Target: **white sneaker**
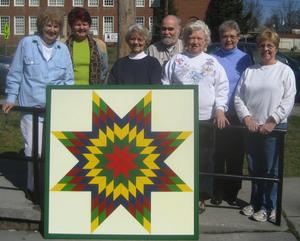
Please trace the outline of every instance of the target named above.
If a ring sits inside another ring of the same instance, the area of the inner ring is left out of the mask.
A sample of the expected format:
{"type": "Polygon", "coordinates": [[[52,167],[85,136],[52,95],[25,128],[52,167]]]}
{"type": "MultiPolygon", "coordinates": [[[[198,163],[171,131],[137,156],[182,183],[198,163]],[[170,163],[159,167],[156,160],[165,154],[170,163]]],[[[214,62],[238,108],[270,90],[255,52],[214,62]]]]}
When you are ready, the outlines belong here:
{"type": "Polygon", "coordinates": [[[242,210],[242,213],[246,216],[252,216],[254,213],[254,209],[252,205],[247,205],[249,206],[245,206],[242,210]]]}
{"type": "Polygon", "coordinates": [[[252,217],[255,221],[262,222],[266,222],[268,217],[267,214],[266,210],[260,209],[262,210],[260,210],[252,215],[252,217]]]}
{"type": "Polygon", "coordinates": [[[276,209],[273,209],[270,214],[268,218],[268,221],[275,223],[276,221],[276,209]]]}

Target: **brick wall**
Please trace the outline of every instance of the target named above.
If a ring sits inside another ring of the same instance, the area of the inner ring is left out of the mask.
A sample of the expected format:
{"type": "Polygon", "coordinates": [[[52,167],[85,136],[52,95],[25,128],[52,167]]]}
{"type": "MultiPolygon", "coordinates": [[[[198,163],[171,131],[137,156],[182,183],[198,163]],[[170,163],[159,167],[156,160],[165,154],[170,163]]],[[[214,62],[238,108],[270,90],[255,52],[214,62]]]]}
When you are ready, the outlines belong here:
{"type": "MultiPolygon", "coordinates": [[[[25,6],[20,7],[14,6],[14,2],[15,1],[11,0],[9,7],[0,6],[0,16],[10,16],[10,37],[6,44],[9,46],[13,46],[17,44],[20,40],[20,39],[29,34],[29,16],[37,16],[40,12],[45,10],[47,7],[48,0],[40,0],[40,7],[29,7],[29,1],[25,0],[25,6]],[[14,16],[25,16],[25,35],[14,35],[14,16]]],[[[183,21],[183,25],[187,22],[192,18],[203,19],[210,0],[174,0],[175,5],[178,10],[178,15],[183,21]]],[[[103,16],[114,16],[114,31],[117,32],[118,30],[118,8],[117,1],[115,0],[114,7],[103,7],[103,1],[101,0],[99,2],[99,7],[88,7],[87,4],[88,0],[84,0],[84,7],[87,8],[91,15],[92,16],[99,16],[99,37],[103,39],[103,16]]],[[[136,16],[144,16],[145,27],[149,27],[149,17],[153,15],[153,9],[149,7],[149,0],[145,0],[145,7],[136,8],[136,16]]],[[[65,7],[55,7],[60,10],[67,16],[67,14],[72,8],[72,0],[65,0],[65,7]]],[[[65,26],[64,29],[65,36],[69,31],[68,26],[65,26]]],[[[3,47],[3,39],[0,35],[0,46],[3,47]]],[[[65,20],[65,25],[66,25],[66,18],[65,20]]]]}
{"type": "Polygon", "coordinates": [[[210,0],[174,0],[175,5],[178,11],[178,16],[182,19],[182,23],[183,25],[187,23],[189,20],[194,19],[198,19],[203,20],[205,17],[206,11],[208,7],[210,0]]]}

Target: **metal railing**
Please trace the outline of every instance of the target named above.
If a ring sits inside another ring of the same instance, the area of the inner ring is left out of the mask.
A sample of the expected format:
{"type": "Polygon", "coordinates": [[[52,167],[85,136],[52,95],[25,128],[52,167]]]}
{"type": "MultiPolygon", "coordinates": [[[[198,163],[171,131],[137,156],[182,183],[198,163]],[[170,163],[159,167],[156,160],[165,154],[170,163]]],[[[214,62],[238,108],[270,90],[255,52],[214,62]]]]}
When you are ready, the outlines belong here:
{"type": "MultiPolygon", "coordinates": [[[[32,157],[28,157],[17,155],[13,156],[0,153],[0,159],[4,158],[17,160],[30,161],[34,163],[34,198],[33,202],[40,203],[40,164],[44,161],[43,152],[41,157],[39,157],[38,148],[38,138],[39,134],[38,121],[39,116],[45,112],[45,108],[40,108],[22,107],[16,106],[10,111],[19,111],[19,112],[32,114],[33,118],[33,131],[32,135],[33,139],[32,153],[32,157]]],[[[274,129],[273,132],[282,134],[280,139],[279,161],[278,174],[278,178],[260,177],[256,176],[238,175],[233,175],[218,173],[199,172],[199,175],[206,176],[216,177],[224,179],[231,179],[250,180],[250,181],[254,180],[269,181],[278,183],[277,201],[276,218],[276,225],[280,225],[281,223],[282,200],[283,180],[283,176],[284,148],[284,138],[287,131],[280,129],[274,129]]],[[[232,126],[230,125],[225,128],[230,129],[238,129],[246,131],[246,127],[242,126],[232,126]]],[[[209,128],[213,126],[211,122],[201,122],[200,127],[209,128]]],[[[0,105],[1,110],[3,105],[0,105]]]]}
{"type": "MultiPolygon", "coordinates": [[[[274,178],[258,176],[240,175],[234,175],[219,173],[199,172],[200,177],[201,176],[208,176],[216,178],[229,179],[235,179],[251,181],[255,180],[260,181],[268,181],[278,183],[277,196],[276,219],[275,225],[281,226],[282,199],[283,185],[284,156],[284,143],[285,135],[287,132],[287,130],[281,129],[276,129],[276,128],[271,132],[280,134],[279,156],[278,169],[278,178],[274,178]]],[[[242,131],[248,131],[246,127],[245,126],[229,125],[225,128],[228,129],[239,129],[242,131]]],[[[210,122],[201,122],[200,124],[200,128],[201,126],[205,128],[211,128],[211,127],[215,128],[213,124],[210,122]]]]}
{"type": "MultiPolygon", "coordinates": [[[[39,157],[38,148],[38,143],[39,145],[38,138],[39,134],[38,121],[39,116],[40,116],[45,113],[45,109],[44,108],[22,107],[18,106],[14,106],[11,110],[12,111],[17,111],[23,113],[31,114],[32,116],[33,127],[32,128],[32,156],[30,157],[16,154],[14,155],[10,154],[0,153],[0,160],[3,159],[10,159],[20,161],[33,162],[34,180],[34,185],[33,200],[31,200],[35,203],[39,203],[40,204],[41,195],[40,190],[40,165],[44,162],[44,158],[43,151],[42,152],[41,157],[39,157]]],[[[2,110],[2,105],[0,105],[0,110],[2,110]]],[[[9,115],[10,113],[6,114],[3,115],[9,115]]]]}

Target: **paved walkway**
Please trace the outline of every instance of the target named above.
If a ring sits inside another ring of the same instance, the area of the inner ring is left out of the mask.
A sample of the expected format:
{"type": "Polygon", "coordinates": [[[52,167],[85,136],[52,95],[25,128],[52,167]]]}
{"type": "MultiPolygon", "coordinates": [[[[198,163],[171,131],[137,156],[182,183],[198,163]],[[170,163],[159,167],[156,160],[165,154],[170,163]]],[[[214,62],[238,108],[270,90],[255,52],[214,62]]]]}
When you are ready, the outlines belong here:
{"type": "MultiPolygon", "coordinates": [[[[208,205],[207,209],[203,214],[199,215],[200,231],[199,240],[208,241],[212,240],[233,241],[237,240],[250,241],[254,240],[291,241],[296,241],[300,236],[300,193],[299,189],[300,183],[300,178],[284,178],[283,209],[282,223],[280,227],[268,222],[260,223],[253,221],[239,213],[239,208],[230,206],[224,201],[219,207],[208,205]]],[[[0,161],[0,239],[8,241],[11,240],[43,240],[41,233],[32,229],[39,227],[37,224],[39,222],[41,215],[39,208],[26,199],[24,193],[18,189],[24,181],[24,167],[19,162],[17,166],[10,161],[0,161]],[[23,225],[25,223],[30,223],[36,225],[23,225]],[[17,231],[12,229],[23,229],[23,231],[17,231]],[[23,224],[15,225],[18,222],[23,224]],[[12,175],[12,170],[14,170],[14,175],[12,175]],[[15,169],[18,165],[19,169],[15,169]],[[13,222],[6,222],[13,220],[13,222]]],[[[250,185],[250,181],[244,181],[242,190],[240,192],[239,197],[245,204],[249,199],[250,185]]]]}

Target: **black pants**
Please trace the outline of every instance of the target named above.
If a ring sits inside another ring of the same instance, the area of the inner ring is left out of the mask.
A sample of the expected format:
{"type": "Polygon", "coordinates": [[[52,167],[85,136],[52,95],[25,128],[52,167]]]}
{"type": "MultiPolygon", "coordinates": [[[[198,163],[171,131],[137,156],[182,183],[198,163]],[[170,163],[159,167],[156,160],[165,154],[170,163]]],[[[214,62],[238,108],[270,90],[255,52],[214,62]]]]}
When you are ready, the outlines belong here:
{"type": "MultiPolygon", "coordinates": [[[[214,170],[213,156],[214,150],[214,137],[213,130],[214,130],[212,126],[202,126],[200,120],[199,131],[199,171],[212,173],[214,170]]],[[[205,200],[210,198],[212,194],[213,190],[213,177],[202,175],[204,176],[200,176],[199,181],[199,199],[201,200],[205,200]]]]}
{"type": "MultiPolygon", "coordinates": [[[[243,162],[245,149],[243,139],[244,141],[242,130],[240,129],[225,129],[221,130],[217,130],[216,133],[215,147],[214,164],[214,169],[215,173],[229,174],[236,175],[242,175],[243,162]]],[[[232,200],[237,197],[238,192],[241,188],[241,180],[234,179],[230,179],[214,178],[214,195],[220,198],[227,200],[232,200]]],[[[231,125],[240,125],[239,121],[236,116],[227,117],[231,125]]]]}

